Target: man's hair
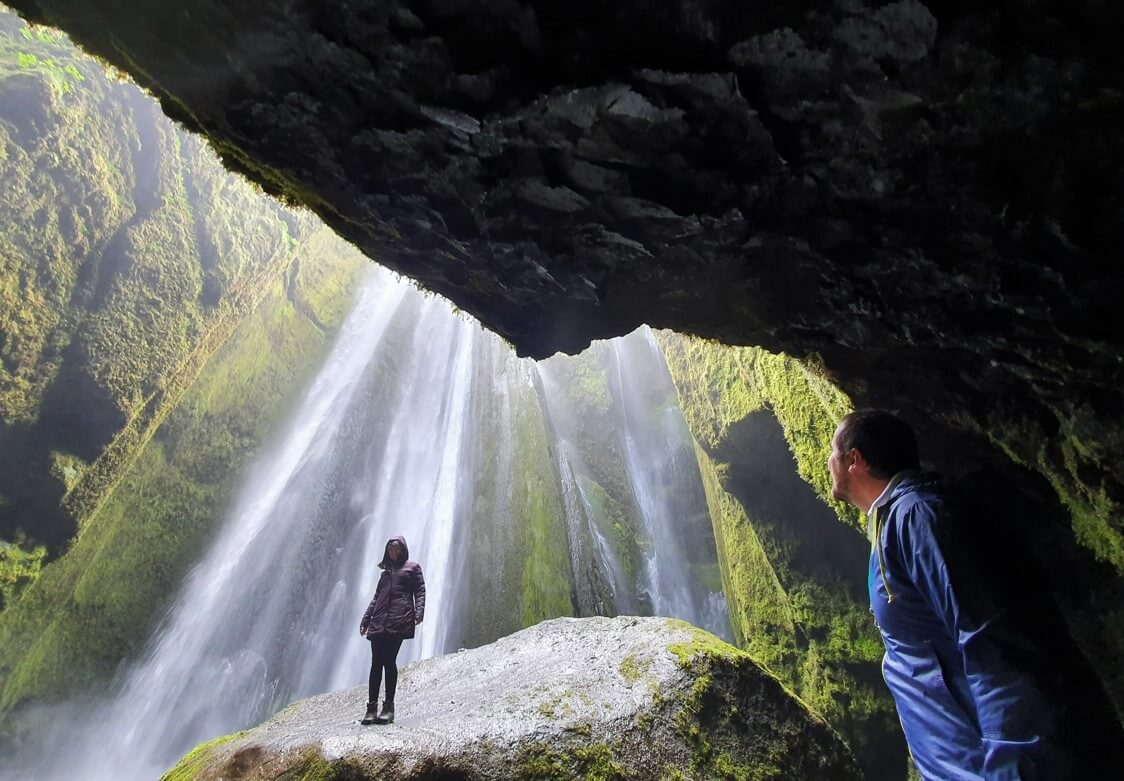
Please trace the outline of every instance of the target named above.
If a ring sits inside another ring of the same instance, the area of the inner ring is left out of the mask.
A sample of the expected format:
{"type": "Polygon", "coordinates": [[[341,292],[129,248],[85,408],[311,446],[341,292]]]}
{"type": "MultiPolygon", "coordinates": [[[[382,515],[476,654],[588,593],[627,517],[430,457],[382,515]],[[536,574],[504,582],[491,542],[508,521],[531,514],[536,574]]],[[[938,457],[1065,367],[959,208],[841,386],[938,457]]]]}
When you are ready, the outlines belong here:
{"type": "Polygon", "coordinates": [[[856,448],[868,462],[870,474],[880,479],[888,479],[899,471],[920,468],[916,437],[912,428],[905,422],[889,411],[877,409],[866,409],[853,412],[844,417],[840,424],[838,443],[843,454],[856,448]]]}

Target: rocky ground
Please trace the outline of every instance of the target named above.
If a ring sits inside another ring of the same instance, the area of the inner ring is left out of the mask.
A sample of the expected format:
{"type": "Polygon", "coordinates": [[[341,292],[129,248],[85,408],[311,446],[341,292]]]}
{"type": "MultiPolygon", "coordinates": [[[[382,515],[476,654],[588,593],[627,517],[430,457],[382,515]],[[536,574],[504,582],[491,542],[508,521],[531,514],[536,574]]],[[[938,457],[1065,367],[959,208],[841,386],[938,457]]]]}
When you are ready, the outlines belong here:
{"type": "Polygon", "coordinates": [[[622,617],[550,620],[485,646],[416,663],[402,669],[397,700],[397,721],[391,725],[360,726],[366,698],[364,686],[296,702],[259,727],[200,746],[165,776],[165,781],[303,778],[308,779],[657,779],[860,778],[850,751],[826,723],[742,652],[683,622],[657,618],[622,617]]]}

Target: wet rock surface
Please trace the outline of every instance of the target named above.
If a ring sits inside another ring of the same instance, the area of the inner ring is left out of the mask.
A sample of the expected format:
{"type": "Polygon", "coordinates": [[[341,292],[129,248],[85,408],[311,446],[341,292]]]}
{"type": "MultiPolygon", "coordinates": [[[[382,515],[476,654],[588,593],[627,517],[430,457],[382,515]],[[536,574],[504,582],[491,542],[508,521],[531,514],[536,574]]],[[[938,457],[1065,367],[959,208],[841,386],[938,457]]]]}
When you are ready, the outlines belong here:
{"type": "Polygon", "coordinates": [[[618,617],[550,620],[485,646],[412,664],[401,671],[394,725],[358,725],[366,698],[366,687],[331,693],[294,703],[269,721],[229,740],[208,745],[186,758],[168,777],[259,779],[305,776],[357,779],[632,779],[725,777],[736,769],[749,777],[858,779],[851,753],[832,730],[746,655],[683,622],[654,618],[618,617]]]}

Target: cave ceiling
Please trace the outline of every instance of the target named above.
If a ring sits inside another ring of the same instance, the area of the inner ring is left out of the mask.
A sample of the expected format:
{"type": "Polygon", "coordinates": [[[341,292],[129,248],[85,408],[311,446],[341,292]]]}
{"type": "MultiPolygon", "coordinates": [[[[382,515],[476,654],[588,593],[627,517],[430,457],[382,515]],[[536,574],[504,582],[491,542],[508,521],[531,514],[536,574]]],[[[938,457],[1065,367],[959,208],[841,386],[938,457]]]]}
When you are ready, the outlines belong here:
{"type": "Polygon", "coordinates": [[[139,5],[121,0],[13,0],[25,18],[53,25],[151,90],[169,115],[208,137],[225,162],[273,193],[308,207],[370,256],[450,299],[530,356],[581,350],[590,340],[625,333],[640,323],[821,359],[828,372],[861,403],[887,404],[993,441],[1027,463],[1043,459],[1070,484],[1124,496],[1120,247],[1124,241],[1124,58],[1117,40],[1124,27],[1121,5],[1097,0],[746,2],[740,0],[527,2],[504,0],[178,2],[139,5]]]}

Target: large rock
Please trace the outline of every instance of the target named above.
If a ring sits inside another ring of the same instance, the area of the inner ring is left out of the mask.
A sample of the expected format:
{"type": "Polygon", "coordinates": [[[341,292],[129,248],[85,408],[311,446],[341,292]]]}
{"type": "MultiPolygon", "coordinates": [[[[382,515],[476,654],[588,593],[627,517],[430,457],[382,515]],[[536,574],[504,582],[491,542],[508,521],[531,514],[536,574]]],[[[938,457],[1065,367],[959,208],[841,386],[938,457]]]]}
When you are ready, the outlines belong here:
{"type": "Polygon", "coordinates": [[[197,748],[164,778],[178,781],[294,778],[401,779],[652,779],[773,778],[858,779],[859,775],[848,748],[826,723],[746,654],[679,620],[622,617],[550,620],[485,646],[412,664],[400,673],[396,724],[385,726],[359,726],[367,693],[362,687],[297,701],[260,727],[197,748]]]}

